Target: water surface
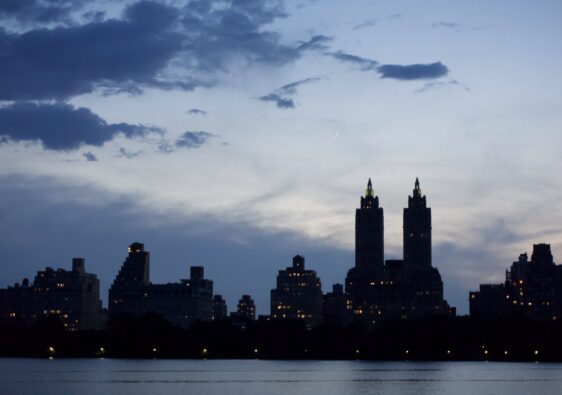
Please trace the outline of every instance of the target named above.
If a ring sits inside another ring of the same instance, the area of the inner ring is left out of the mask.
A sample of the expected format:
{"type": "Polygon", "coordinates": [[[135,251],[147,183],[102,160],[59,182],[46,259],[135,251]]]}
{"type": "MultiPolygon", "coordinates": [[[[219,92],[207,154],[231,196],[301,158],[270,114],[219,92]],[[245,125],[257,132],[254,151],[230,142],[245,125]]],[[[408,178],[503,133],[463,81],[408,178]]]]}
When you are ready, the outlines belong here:
{"type": "Polygon", "coordinates": [[[361,395],[372,394],[445,394],[466,395],[470,394],[551,395],[562,393],[562,364],[534,363],[455,362],[375,362],[353,361],[273,361],[251,360],[122,360],[100,359],[0,359],[0,394],[12,395],[23,394],[59,395],[76,394],[82,395],[103,394],[143,395],[148,394],[246,395],[293,394],[305,395],[322,394],[330,395],[335,394],[361,395]]]}

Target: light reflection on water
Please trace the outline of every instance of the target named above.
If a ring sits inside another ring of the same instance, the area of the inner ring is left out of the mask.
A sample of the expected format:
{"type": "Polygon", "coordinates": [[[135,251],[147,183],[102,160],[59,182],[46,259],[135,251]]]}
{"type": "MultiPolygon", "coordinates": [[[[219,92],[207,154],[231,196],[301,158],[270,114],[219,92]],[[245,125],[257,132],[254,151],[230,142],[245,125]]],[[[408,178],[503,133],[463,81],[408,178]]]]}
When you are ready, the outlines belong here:
{"type": "Polygon", "coordinates": [[[272,361],[250,360],[143,360],[79,359],[0,359],[0,394],[40,394],[44,395],[77,394],[81,395],[108,394],[142,395],[147,394],[191,394],[212,395],[235,394],[251,395],[274,394],[300,394],[304,395],[321,394],[419,394],[423,395],[446,394],[464,395],[473,394],[505,394],[514,395],[534,393],[559,395],[562,391],[562,364],[532,363],[453,362],[374,362],[352,361],[272,361]]]}

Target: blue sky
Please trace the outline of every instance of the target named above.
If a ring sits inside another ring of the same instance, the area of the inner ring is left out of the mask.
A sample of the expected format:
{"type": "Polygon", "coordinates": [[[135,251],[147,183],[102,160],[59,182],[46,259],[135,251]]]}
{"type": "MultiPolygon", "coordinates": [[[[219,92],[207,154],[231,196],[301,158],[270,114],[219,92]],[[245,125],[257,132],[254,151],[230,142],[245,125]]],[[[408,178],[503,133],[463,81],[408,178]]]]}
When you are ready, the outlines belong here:
{"type": "Polygon", "coordinates": [[[274,286],[276,271],[289,265],[293,254],[305,255],[309,267],[318,271],[326,292],[333,282],[342,282],[353,262],[354,212],[369,176],[385,210],[385,245],[387,258],[402,257],[402,212],[417,176],[433,210],[434,262],[445,280],[445,297],[463,313],[467,312],[467,292],[482,282],[500,281],[507,266],[536,242],[552,243],[555,260],[562,252],[560,155],[561,129],[562,4],[554,1],[355,1],[349,4],[339,1],[105,1],[25,0],[0,3],[0,225],[3,274],[0,287],[31,276],[44,266],[69,267],[72,256],[85,256],[87,268],[101,277],[103,297],[125,256],[128,243],[141,240],[152,253],[152,282],[170,282],[186,277],[189,265],[202,264],[215,283],[215,292],[225,294],[230,309],[244,292],[254,295],[260,313],[268,313],[269,289],[274,286]]]}

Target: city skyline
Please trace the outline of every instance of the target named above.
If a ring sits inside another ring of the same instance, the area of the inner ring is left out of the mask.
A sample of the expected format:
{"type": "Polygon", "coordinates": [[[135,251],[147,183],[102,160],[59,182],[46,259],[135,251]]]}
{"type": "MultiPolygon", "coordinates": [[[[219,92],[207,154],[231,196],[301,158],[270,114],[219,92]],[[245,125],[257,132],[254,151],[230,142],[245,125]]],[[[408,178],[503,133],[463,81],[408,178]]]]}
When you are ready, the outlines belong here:
{"type": "Polygon", "coordinates": [[[280,1],[75,1],[33,0],[0,5],[0,226],[3,275],[1,288],[45,266],[58,266],[75,256],[84,256],[99,277],[104,300],[125,246],[135,240],[144,241],[161,268],[152,278],[158,284],[186,277],[189,265],[203,265],[231,307],[242,293],[253,293],[259,313],[268,311],[267,295],[274,284],[273,274],[294,255],[302,254],[322,278],[325,293],[333,282],[341,281],[353,261],[353,209],[369,175],[385,212],[385,259],[402,257],[402,212],[415,177],[419,176],[433,211],[433,263],[443,276],[445,298],[463,314],[468,313],[467,294],[482,283],[499,283],[506,265],[536,242],[550,243],[554,256],[562,255],[560,160],[562,114],[559,110],[562,89],[560,39],[562,5],[553,1],[473,2],[358,1],[346,6],[335,0],[286,2],[280,1]],[[252,291],[253,275],[263,284],[252,291]]]}
{"type": "MultiPolygon", "coordinates": [[[[450,306],[443,298],[443,284],[439,271],[432,267],[432,236],[431,209],[427,204],[418,178],[415,179],[414,188],[403,213],[403,259],[389,258],[384,254],[384,222],[383,209],[379,204],[379,197],[374,193],[372,181],[369,177],[366,189],[360,200],[360,204],[356,211],[355,237],[356,241],[354,268],[350,269],[345,279],[347,300],[355,307],[347,306],[349,318],[340,318],[343,323],[358,313],[369,323],[372,318],[364,311],[366,308],[375,309],[376,318],[380,319],[383,308],[374,305],[387,305],[388,311],[384,312],[383,317],[389,312],[389,318],[397,314],[396,309],[399,305],[413,307],[412,313],[427,314],[426,309],[432,314],[432,310],[439,309],[437,314],[456,315],[457,306],[450,306]],[[369,291],[378,282],[394,284],[391,294],[383,289],[369,291]],[[414,289],[432,295],[426,300],[412,298],[414,289]],[[364,283],[365,290],[359,290],[358,300],[351,286],[353,282],[364,283]],[[370,292],[374,292],[373,296],[367,296],[370,292]]],[[[112,315],[118,315],[121,308],[124,312],[131,311],[140,314],[147,309],[158,308],[149,306],[165,306],[164,299],[172,301],[190,280],[183,280],[179,283],[169,281],[165,284],[159,284],[150,280],[150,252],[145,252],[144,243],[132,242],[128,248],[128,255],[109,289],[109,297],[105,298],[102,291],[101,300],[112,315]],[[149,301],[146,307],[138,302],[152,293],[157,294],[159,299],[149,301]],[[129,301],[121,300],[123,291],[133,299],[129,301]],[[112,297],[116,284],[124,289],[112,297]],[[134,287],[127,290],[128,285],[134,287]]],[[[270,308],[271,316],[275,317],[279,305],[283,306],[284,297],[274,296],[274,289],[281,290],[280,276],[283,274],[285,281],[291,281],[287,270],[278,270],[277,285],[271,291],[270,308]]],[[[322,295],[327,296],[330,286],[342,287],[342,279],[324,284],[325,292],[321,287],[321,281],[314,270],[307,270],[312,277],[309,286],[318,291],[321,299],[322,295]]],[[[304,271],[304,257],[297,255],[293,257],[293,268],[288,270],[304,271]]],[[[203,278],[203,266],[190,266],[190,279],[203,278]]],[[[211,302],[214,303],[212,287],[213,281],[210,281],[210,292],[208,296],[208,306],[204,309],[209,317],[213,316],[211,302]]],[[[73,273],[76,264],[84,266],[84,258],[73,257],[73,273]]],[[[222,299],[223,292],[217,292],[220,302],[230,304],[230,296],[226,301],[222,299]]],[[[299,292],[300,282],[295,278],[294,291],[299,292]]],[[[247,289],[242,291],[243,297],[252,298],[247,289]]],[[[315,307],[316,314],[321,315],[321,304],[315,307]]],[[[22,282],[28,283],[29,276],[24,276],[22,282]]],[[[42,271],[38,271],[36,276],[43,277],[42,271]]],[[[408,313],[403,312],[403,318],[408,317],[408,313]]],[[[47,265],[47,272],[54,270],[47,265]]],[[[468,299],[472,306],[473,296],[468,299]]],[[[288,301],[295,296],[286,296],[288,301]]],[[[267,315],[265,310],[257,312],[267,315]]],[[[253,282],[254,288],[260,282],[253,282]]],[[[237,306],[240,310],[241,298],[237,306]]]]}

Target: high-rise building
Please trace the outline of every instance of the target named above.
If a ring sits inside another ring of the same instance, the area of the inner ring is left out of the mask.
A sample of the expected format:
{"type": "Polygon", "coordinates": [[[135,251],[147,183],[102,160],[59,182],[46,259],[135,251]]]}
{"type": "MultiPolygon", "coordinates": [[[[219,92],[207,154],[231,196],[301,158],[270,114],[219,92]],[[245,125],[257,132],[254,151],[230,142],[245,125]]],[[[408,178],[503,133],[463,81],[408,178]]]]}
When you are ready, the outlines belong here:
{"type": "Polygon", "coordinates": [[[144,244],[135,242],[128,247],[128,255],[120,269],[109,290],[109,295],[108,304],[109,314],[114,316],[126,313],[135,315],[139,315],[145,313],[145,305],[144,303],[146,288],[149,284],[150,258],[150,253],[144,250],[144,244]]]}
{"type": "Polygon", "coordinates": [[[58,317],[67,329],[71,330],[86,329],[101,329],[105,323],[105,317],[102,311],[99,295],[100,282],[95,274],[87,273],[85,269],[85,262],[83,258],[74,258],[72,262],[72,270],[47,268],[43,271],[38,271],[32,284],[25,278],[21,285],[17,284],[4,290],[5,299],[3,315],[4,322],[22,326],[27,326],[32,324],[40,318],[53,315],[58,317]]]}
{"type": "Polygon", "coordinates": [[[426,203],[426,197],[422,195],[418,178],[416,178],[413,196],[408,196],[408,207],[404,208],[403,219],[403,244],[404,264],[408,267],[413,267],[428,268],[432,265],[431,210],[426,203]]]}
{"type": "Polygon", "coordinates": [[[408,207],[404,209],[403,223],[404,260],[388,260],[381,265],[383,250],[383,213],[378,200],[378,196],[374,196],[370,178],[365,195],[361,200],[361,206],[356,212],[356,265],[348,271],[346,279],[347,309],[353,319],[372,325],[384,320],[393,319],[403,319],[439,315],[455,314],[443,298],[443,284],[438,270],[432,266],[431,255],[431,210],[427,206],[426,197],[422,195],[418,179],[416,179],[413,195],[408,197],[408,207]]]}
{"type": "Polygon", "coordinates": [[[443,298],[443,283],[439,271],[432,266],[432,237],[431,209],[427,207],[426,196],[422,194],[418,178],[417,177],[412,195],[408,197],[408,207],[404,209],[403,218],[403,235],[404,267],[405,271],[403,281],[411,291],[402,304],[407,308],[406,314],[411,317],[418,317],[448,313],[450,308],[443,298]]]}
{"type": "Polygon", "coordinates": [[[379,197],[374,195],[371,179],[369,178],[364,198],[363,195],[360,200],[360,208],[356,209],[355,222],[355,251],[356,267],[360,268],[367,267],[375,269],[377,271],[382,271],[384,263],[384,217],[382,207],[379,207],[379,197]]]}
{"type": "Polygon", "coordinates": [[[383,209],[379,205],[379,198],[374,193],[371,180],[369,178],[365,195],[360,198],[360,208],[356,209],[355,220],[355,266],[349,270],[345,280],[347,300],[346,308],[353,320],[359,320],[372,325],[379,319],[385,301],[386,273],[384,262],[384,224],[383,209]]]}
{"type": "Polygon", "coordinates": [[[305,270],[305,258],[299,255],[293,257],[293,262],[292,266],[278,272],[276,284],[276,288],[271,290],[271,319],[295,319],[304,320],[307,326],[311,327],[319,324],[322,318],[322,299],[321,282],[314,270],[305,270]]]}
{"type": "Polygon", "coordinates": [[[213,321],[220,321],[226,318],[227,316],[227,306],[225,301],[222,295],[217,294],[213,296],[212,306],[213,314],[213,318],[212,316],[213,321]]]}
{"type": "Polygon", "coordinates": [[[213,281],[204,278],[204,269],[200,266],[191,266],[189,279],[182,279],[179,283],[153,284],[149,282],[149,263],[150,253],[144,250],[144,245],[140,243],[134,243],[129,246],[128,255],[117,275],[109,291],[109,316],[117,316],[123,314],[141,315],[148,313],[155,313],[162,316],[174,324],[183,327],[189,327],[194,321],[211,321],[213,312],[213,281]]]}
{"type": "Polygon", "coordinates": [[[348,312],[346,306],[347,298],[344,292],[343,284],[333,284],[332,291],[325,294],[323,298],[323,322],[344,325],[348,322],[348,312]]]}
{"type": "Polygon", "coordinates": [[[251,296],[246,294],[247,295],[242,295],[241,299],[238,301],[237,308],[236,312],[238,316],[244,319],[252,321],[255,320],[255,303],[251,296]]]}
{"type": "Polygon", "coordinates": [[[470,311],[470,316],[488,319],[496,319],[512,315],[525,316],[532,319],[547,321],[561,319],[562,315],[562,265],[555,265],[549,244],[542,243],[533,245],[533,251],[530,262],[527,253],[520,254],[518,260],[513,263],[510,269],[506,271],[506,277],[504,282],[500,284],[481,284],[478,291],[469,293],[470,311]]]}

